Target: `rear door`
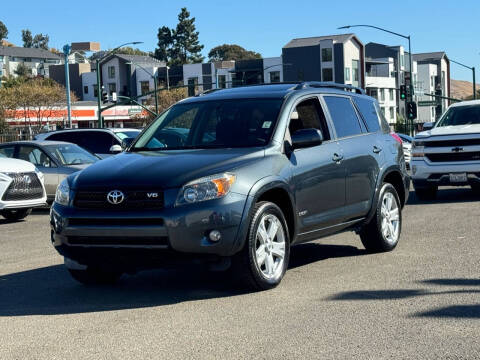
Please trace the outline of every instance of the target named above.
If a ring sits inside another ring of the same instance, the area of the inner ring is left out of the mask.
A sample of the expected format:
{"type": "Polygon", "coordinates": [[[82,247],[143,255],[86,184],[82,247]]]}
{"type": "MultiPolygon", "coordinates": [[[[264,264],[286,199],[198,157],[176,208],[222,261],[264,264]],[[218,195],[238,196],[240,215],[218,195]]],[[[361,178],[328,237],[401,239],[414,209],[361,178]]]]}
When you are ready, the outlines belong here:
{"type": "Polygon", "coordinates": [[[28,145],[18,145],[17,153],[16,158],[23,160],[28,161],[34,164],[44,175],[45,190],[46,190],[49,201],[53,199],[59,182],[58,169],[56,164],[51,157],[42,150],[36,146],[28,145]]]}
{"type": "Polygon", "coordinates": [[[324,95],[323,98],[327,106],[329,115],[334,126],[338,142],[343,151],[344,163],[346,174],[345,190],[346,198],[345,208],[346,222],[360,218],[366,215],[370,209],[376,186],[376,182],[379,172],[379,158],[383,149],[379,144],[376,133],[369,132],[363,120],[359,115],[352,101],[350,96],[334,95],[324,95]]]}
{"type": "Polygon", "coordinates": [[[321,131],[324,138],[322,145],[294,150],[290,157],[292,173],[292,183],[296,200],[296,208],[300,223],[299,234],[299,240],[303,241],[318,237],[320,234],[319,230],[333,226],[342,222],[344,216],[345,196],[345,169],[341,162],[341,149],[334,139],[332,133],[328,127],[325,116],[317,96],[300,100],[292,111],[296,111],[298,116],[291,117],[287,136],[301,129],[310,128],[315,128],[321,131]]]}

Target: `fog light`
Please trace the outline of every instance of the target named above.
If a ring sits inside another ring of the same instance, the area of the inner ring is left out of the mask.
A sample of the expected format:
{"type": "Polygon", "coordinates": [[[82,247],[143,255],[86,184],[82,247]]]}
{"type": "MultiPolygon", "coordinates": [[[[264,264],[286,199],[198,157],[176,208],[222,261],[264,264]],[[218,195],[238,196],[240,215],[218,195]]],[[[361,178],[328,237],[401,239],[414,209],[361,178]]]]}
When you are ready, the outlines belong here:
{"type": "Polygon", "coordinates": [[[213,242],[217,242],[221,240],[221,235],[220,231],[216,230],[212,230],[209,234],[209,239],[213,242]]]}

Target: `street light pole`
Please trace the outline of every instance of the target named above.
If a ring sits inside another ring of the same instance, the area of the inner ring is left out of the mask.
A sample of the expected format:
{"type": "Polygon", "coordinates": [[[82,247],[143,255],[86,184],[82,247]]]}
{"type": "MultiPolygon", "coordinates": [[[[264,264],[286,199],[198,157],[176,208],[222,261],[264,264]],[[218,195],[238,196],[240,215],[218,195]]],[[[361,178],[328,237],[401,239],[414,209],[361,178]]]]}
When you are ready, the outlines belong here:
{"type": "Polygon", "coordinates": [[[454,60],[450,59],[448,59],[452,62],[456,64],[466,68],[472,70],[473,88],[473,98],[475,101],[476,97],[476,89],[475,72],[475,67],[471,67],[463,64],[454,60]]]}
{"type": "Polygon", "coordinates": [[[136,42],[129,42],[121,45],[115,48],[107,53],[103,56],[96,60],[97,83],[97,90],[98,122],[98,126],[99,128],[103,128],[103,121],[101,113],[102,112],[101,105],[101,85],[100,66],[100,62],[107,57],[113,54],[122,47],[128,45],[134,45],[144,43],[142,42],[134,41],[136,42]]]}
{"type": "MultiPolygon", "coordinates": [[[[410,85],[409,90],[411,99],[409,100],[412,101],[412,97],[413,93],[412,89],[413,89],[412,83],[413,79],[412,73],[413,74],[412,56],[411,47],[411,36],[409,35],[405,35],[391,31],[386,29],[371,25],[367,25],[363,24],[364,25],[349,25],[340,27],[337,29],[347,29],[353,27],[365,27],[372,28],[392,34],[403,38],[408,40],[409,51],[410,81],[410,85]]],[[[413,133],[413,118],[412,120],[410,132],[412,136],[413,133]]]]}
{"type": "Polygon", "coordinates": [[[170,89],[169,84],[169,69],[170,69],[168,65],[166,67],[166,74],[167,86],[167,90],[169,90],[170,89]]]}
{"type": "Polygon", "coordinates": [[[65,44],[63,48],[65,67],[65,78],[66,92],[67,112],[67,116],[70,129],[71,127],[72,129],[71,108],[71,100],[70,91],[69,70],[69,62],[68,58],[70,54],[71,47],[68,43],[66,46],[65,44]]]}

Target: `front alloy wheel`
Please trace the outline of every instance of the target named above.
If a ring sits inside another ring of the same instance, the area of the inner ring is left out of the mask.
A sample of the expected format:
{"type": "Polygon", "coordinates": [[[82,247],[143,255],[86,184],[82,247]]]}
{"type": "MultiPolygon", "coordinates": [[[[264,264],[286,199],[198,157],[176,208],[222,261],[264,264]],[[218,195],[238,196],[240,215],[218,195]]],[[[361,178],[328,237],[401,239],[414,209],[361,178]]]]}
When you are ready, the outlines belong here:
{"type": "Polygon", "coordinates": [[[265,290],[273,288],[280,283],[285,273],[288,266],[289,256],[289,236],[288,229],[285,218],[282,211],[276,204],[267,201],[257,203],[253,210],[253,214],[250,222],[248,236],[244,248],[234,257],[233,270],[236,276],[252,289],[257,290],[265,290]]]}

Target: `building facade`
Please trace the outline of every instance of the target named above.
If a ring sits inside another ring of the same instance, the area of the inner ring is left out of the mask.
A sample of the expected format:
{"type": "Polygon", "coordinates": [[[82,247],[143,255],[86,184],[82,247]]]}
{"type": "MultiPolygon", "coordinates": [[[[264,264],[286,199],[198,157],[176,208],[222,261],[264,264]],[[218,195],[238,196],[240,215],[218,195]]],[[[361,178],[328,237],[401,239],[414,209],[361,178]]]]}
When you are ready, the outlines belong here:
{"type": "Polygon", "coordinates": [[[27,67],[32,76],[42,76],[49,77],[49,65],[60,64],[62,57],[47,50],[35,48],[11,47],[0,46],[0,78],[4,76],[8,77],[12,76],[16,78],[17,74],[15,72],[20,64],[21,64],[27,67]]]}

